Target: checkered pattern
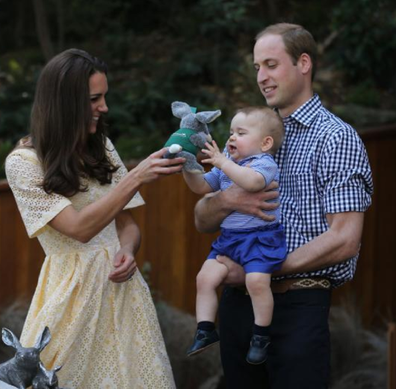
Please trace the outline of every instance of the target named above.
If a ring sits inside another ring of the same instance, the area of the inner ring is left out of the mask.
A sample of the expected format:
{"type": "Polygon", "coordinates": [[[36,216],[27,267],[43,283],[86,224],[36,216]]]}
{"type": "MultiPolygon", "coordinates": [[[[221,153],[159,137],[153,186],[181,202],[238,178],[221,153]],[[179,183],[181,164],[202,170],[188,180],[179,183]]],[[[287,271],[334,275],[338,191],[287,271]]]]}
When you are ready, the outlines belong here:
{"type": "MultiPolygon", "coordinates": [[[[370,166],[365,148],[360,138],[354,129],[323,107],[318,96],[314,95],[309,101],[284,120],[286,135],[283,145],[275,157],[281,171],[280,184],[281,222],[285,228],[289,252],[305,244],[328,229],[326,214],[352,211],[363,212],[370,206],[373,185],[370,166]]],[[[324,277],[330,280],[333,286],[338,286],[348,280],[352,279],[355,272],[358,255],[340,264],[318,271],[294,275],[292,277],[324,277]]]]}

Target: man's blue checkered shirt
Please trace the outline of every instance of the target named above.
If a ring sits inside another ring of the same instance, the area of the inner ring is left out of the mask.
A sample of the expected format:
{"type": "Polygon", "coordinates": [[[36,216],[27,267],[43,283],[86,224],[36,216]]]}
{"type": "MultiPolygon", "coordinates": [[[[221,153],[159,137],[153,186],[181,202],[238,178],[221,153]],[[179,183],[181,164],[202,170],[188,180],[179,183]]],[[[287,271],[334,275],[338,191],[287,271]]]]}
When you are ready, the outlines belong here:
{"type": "MultiPolygon", "coordinates": [[[[281,222],[285,228],[289,253],[328,230],[326,214],[354,211],[363,213],[370,206],[373,185],[370,166],[365,148],[356,131],[349,125],[323,107],[317,94],[313,97],[290,116],[284,119],[285,131],[284,143],[275,157],[281,171],[280,182],[281,222]]],[[[352,278],[355,273],[358,255],[342,263],[318,271],[294,275],[292,277],[323,277],[329,279],[333,286],[338,286],[352,278]]]]}

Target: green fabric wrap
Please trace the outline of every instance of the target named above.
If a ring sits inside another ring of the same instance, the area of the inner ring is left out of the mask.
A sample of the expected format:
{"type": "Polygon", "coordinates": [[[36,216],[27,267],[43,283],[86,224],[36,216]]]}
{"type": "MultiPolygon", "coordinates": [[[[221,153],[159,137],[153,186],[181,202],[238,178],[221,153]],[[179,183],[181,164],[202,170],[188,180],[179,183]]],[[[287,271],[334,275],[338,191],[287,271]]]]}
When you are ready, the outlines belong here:
{"type": "Polygon", "coordinates": [[[177,131],[173,133],[165,144],[165,147],[169,147],[173,144],[177,144],[182,146],[183,150],[189,152],[194,155],[196,156],[199,150],[200,149],[189,141],[191,135],[196,134],[196,131],[190,129],[182,128],[177,131]]]}

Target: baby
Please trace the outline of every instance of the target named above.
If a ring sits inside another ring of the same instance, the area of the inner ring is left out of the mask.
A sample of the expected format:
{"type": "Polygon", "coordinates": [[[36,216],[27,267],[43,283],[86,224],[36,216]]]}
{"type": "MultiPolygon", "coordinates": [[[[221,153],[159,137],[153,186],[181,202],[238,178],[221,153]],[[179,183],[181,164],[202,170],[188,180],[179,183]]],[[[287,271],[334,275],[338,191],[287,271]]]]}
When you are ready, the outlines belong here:
{"type": "MultiPolygon", "coordinates": [[[[228,272],[227,267],[216,260],[216,255],[226,255],[241,265],[246,273],[246,287],[251,298],[255,317],[252,338],[246,360],[253,365],[263,363],[267,358],[267,348],[270,342],[269,327],[272,319],[273,301],[270,285],[272,272],[280,269],[287,255],[286,243],[283,228],[279,223],[280,213],[279,208],[274,211],[266,213],[275,215],[275,221],[267,222],[258,217],[233,211],[221,224],[221,235],[213,242],[211,251],[197,277],[197,289],[196,312],[198,326],[193,345],[189,348],[187,356],[195,355],[220,340],[215,327],[215,318],[218,306],[216,289],[226,277],[228,272]]],[[[203,174],[193,174],[183,171],[185,181],[192,191],[199,194],[203,194],[227,189],[232,183],[247,191],[254,192],[262,190],[273,181],[279,181],[279,172],[273,156],[280,147],[284,136],[283,122],[276,112],[266,107],[248,107],[237,111],[231,122],[230,136],[226,144],[228,156],[221,152],[215,142],[205,144],[207,148],[201,151],[208,157],[201,162],[214,165],[210,172],[203,174]]]]}

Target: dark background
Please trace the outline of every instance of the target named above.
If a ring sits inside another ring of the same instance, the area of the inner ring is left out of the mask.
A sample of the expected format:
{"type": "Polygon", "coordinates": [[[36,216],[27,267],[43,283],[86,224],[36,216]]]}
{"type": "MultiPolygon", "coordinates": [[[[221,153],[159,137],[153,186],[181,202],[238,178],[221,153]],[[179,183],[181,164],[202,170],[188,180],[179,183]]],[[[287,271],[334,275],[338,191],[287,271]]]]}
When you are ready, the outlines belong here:
{"type": "MultiPolygon", "coordinates": [[[[257,88],[251,54],[256,33],[270,24],[283,21],[301,24],[312,32],[319,46],[319,67],[314,86],[325,106],[356,127],[366,145],[373,171],[375,190],[372,205],[366,214],[359,265],[354,280],[334,292],[332,311],[332,389],[384,389],[395,385],[396,332],[389,332],[389,345],[384,327],[396,318],[396,247],[394,243],[396,211],[396,75],[394,63],[396,44],[396,7],[393,0],[183,0],[0,0],[0,178],[4,177],[3,160],[17,140],[27,133],[36,80],[45,62],[57,53],[72,47],[84,49],[106,61],[109,65],[108,132],[125,162],[144,157],[161,146],[178,125],[178,120],[171,115],[170,103],[176,100],[185,101],[201,110],[221,109],[224,114],[212,124],[214,138],[221,144],[226,138],[230,119],[235,109],[246,105],[266,103],[257,88]]],[[[221,383],[221,372],[218,355],[187,363],[184,355],[191,338],[195,320],[184,312],[193,313],[195,304],[194,280],[214,236],[196,232],[193,220],[193,209],[198,197],[187,188],[179,174],[141,188],[147,206],[136,209],[134,216],[142,231],[143,241],[137,260],[140,268],[146,274],[154,296],[170,304],[173,310],[159,315],[178,387],[201,388],[194,380],[202,382],[215,373],[221,383]],[[190,327],[180,321],[180,316],[189,321],[190,327]],[[188,329],[183,336],[179,328],[188,329]]],[[[7,181],[0,180],[0,307],[24,297],[30,300],[44,255],[36,239],[28,239],[7,181]]],[[[14,312],[3,314],[0,310],[0,322],[5,325],[4,317],[19,319],[14,312]]]]}
{"type": "Polygon", "coordinates": [[[265,0],[98,0],[88,2],[84,0],[0,0],[0,164],[18,139],[27,133],[31,105],[36,81],[43,64],[54,55],[65,49],[73,47],[84,49],[106,61],[110,68],[108,103],[110,110],[107,118],[109,134],[125,161],[140,158],[161,147],[171,132],[177,128],[178,121],[171,115],[170,104],[176,100],[185,101],[201,110],[221,109],[223,114],[212,126],[215,138],[221,143],[226,139],[230,119],[235,109],[245,105],[265,103],[256,85],[251,53],[256,33],[269,24],[284,21],[301,24],[312,32],[319,45],[319,71],[316,78],[315,87],[325,105],[358,128],[396,121],[395,105],[396,73],[392,64],[396,46],[396,14],[393,0],[370,1],[366,0],[265,0]]]}

